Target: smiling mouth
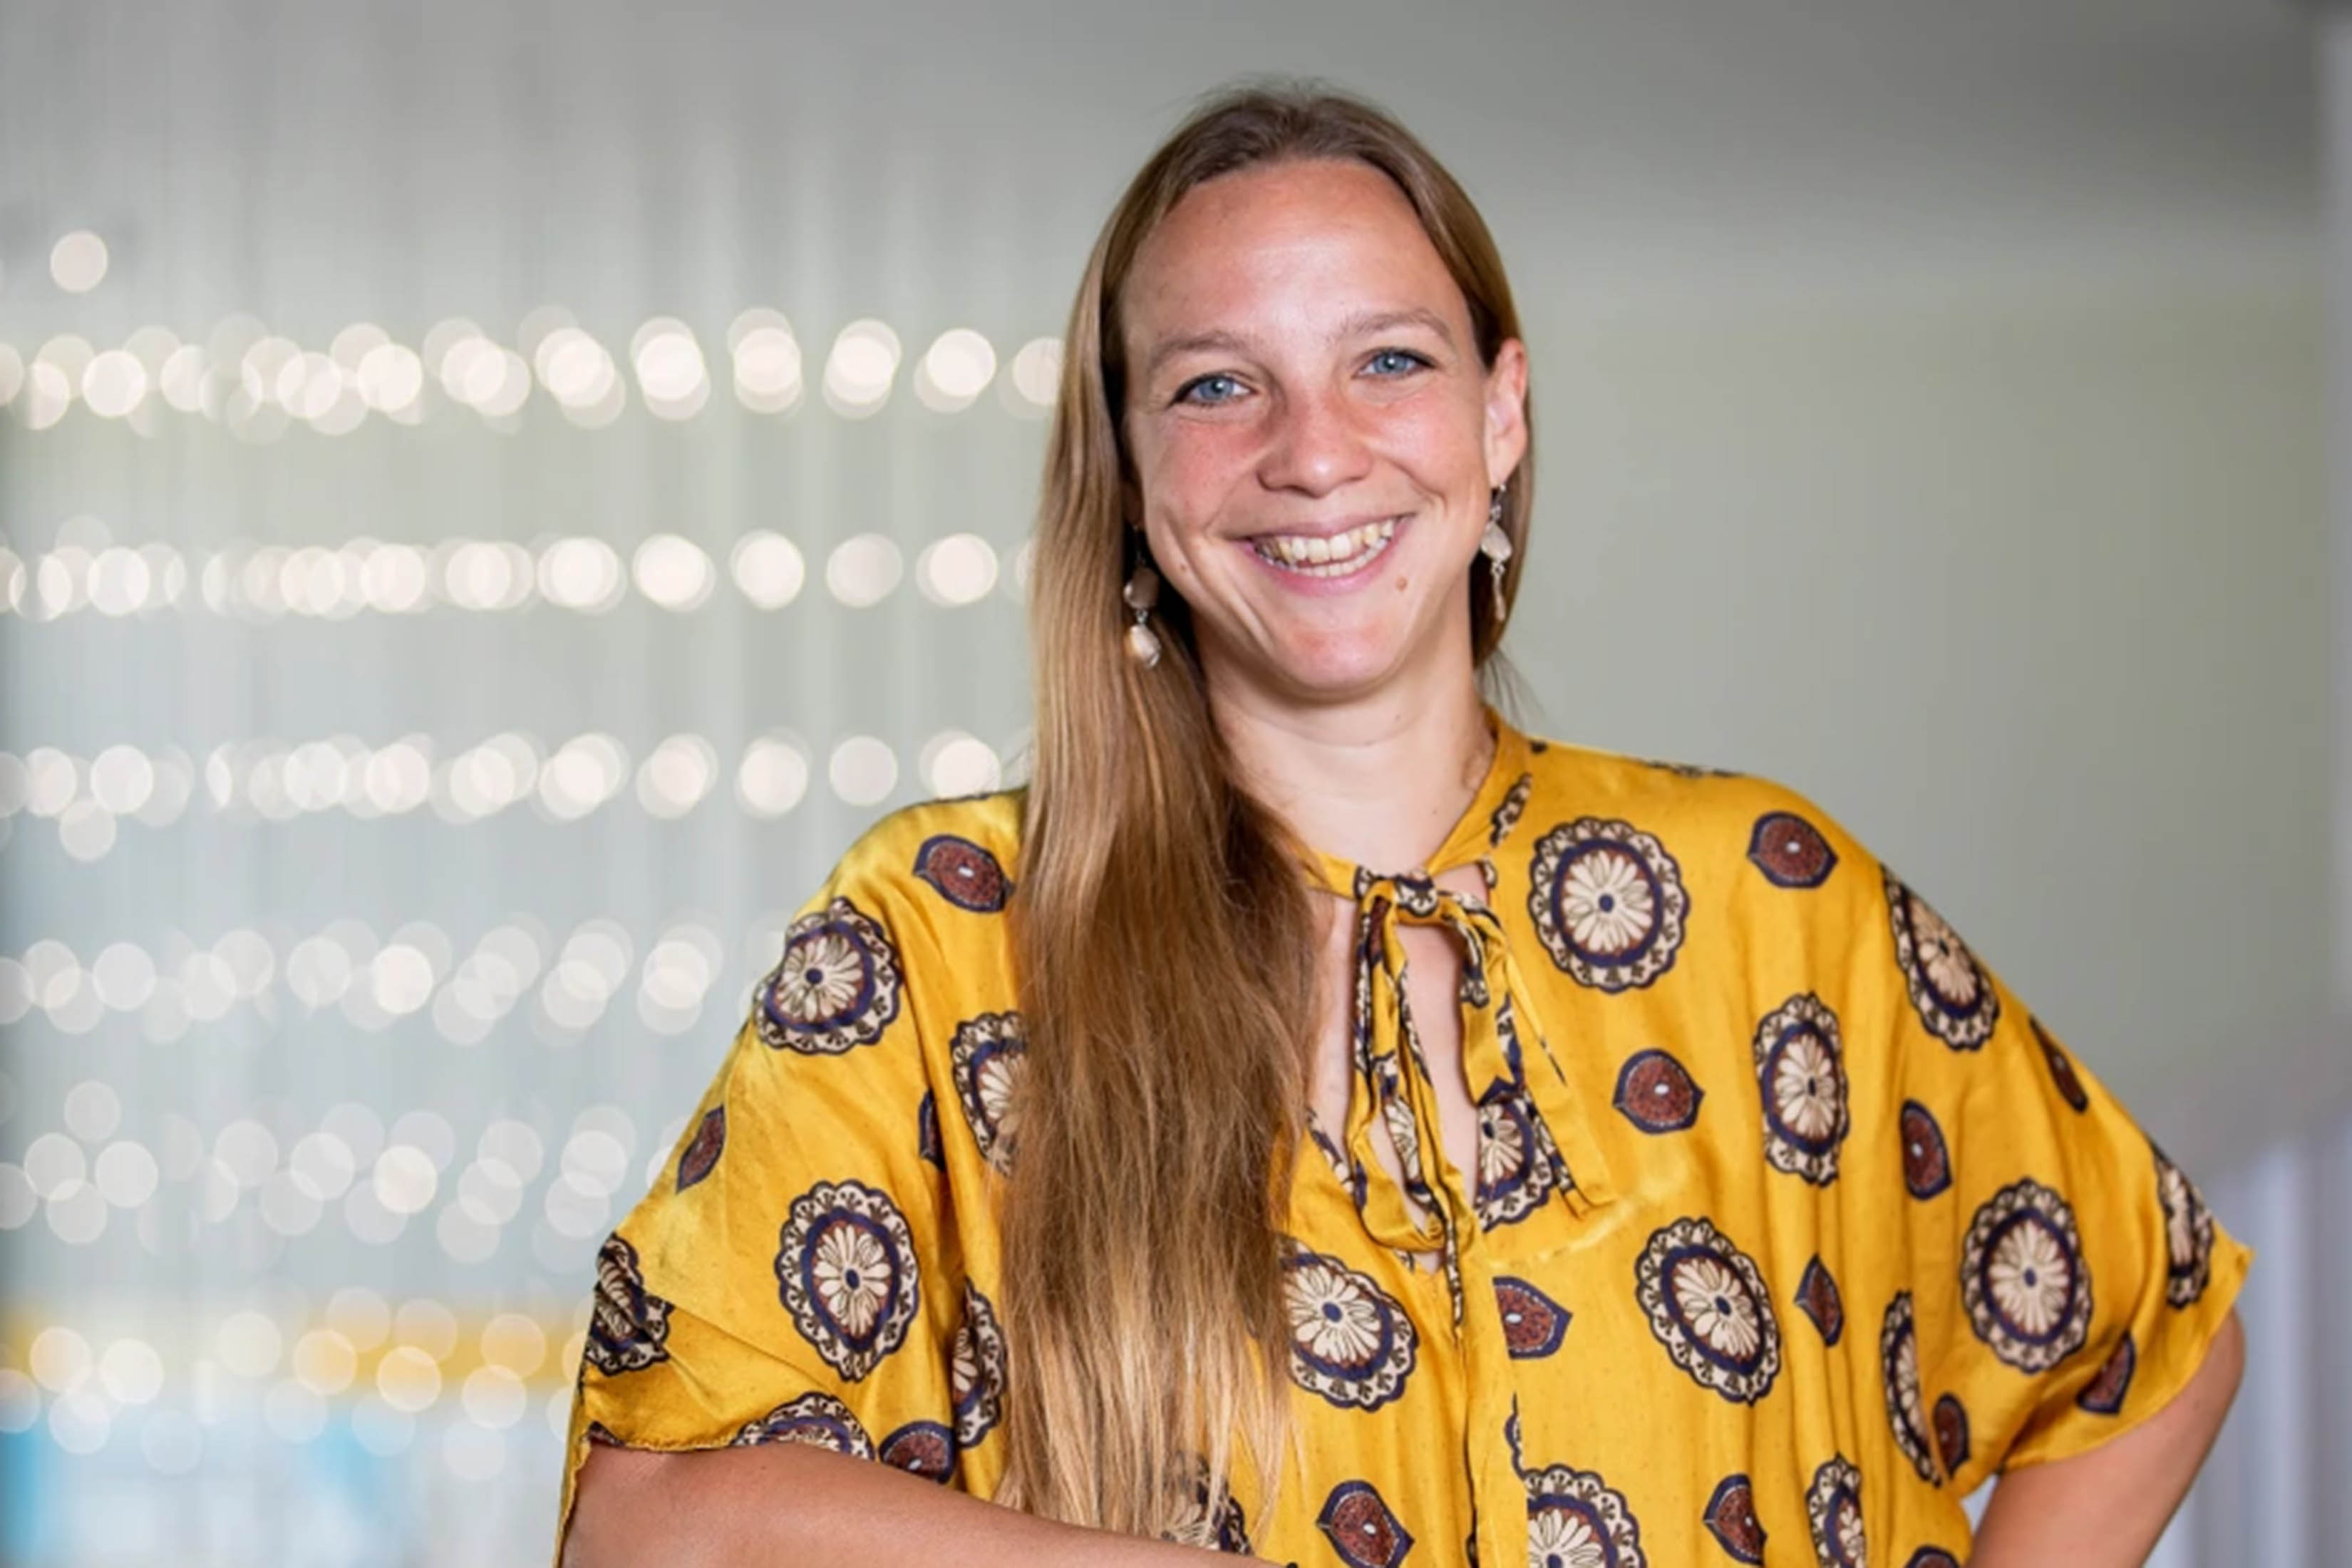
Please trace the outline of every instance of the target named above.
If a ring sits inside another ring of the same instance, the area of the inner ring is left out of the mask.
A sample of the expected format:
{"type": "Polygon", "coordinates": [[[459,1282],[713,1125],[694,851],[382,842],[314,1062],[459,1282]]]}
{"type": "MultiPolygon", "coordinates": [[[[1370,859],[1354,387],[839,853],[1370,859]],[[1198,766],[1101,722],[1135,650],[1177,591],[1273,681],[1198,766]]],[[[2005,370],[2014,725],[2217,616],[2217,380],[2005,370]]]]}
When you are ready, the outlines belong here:
{"type": "Polygon", "coordinates": [[[1391,518],[1327,536],[1269,533],[1248,542],[1259,558],[1278,568],[1308,576],[1337,577],[1360,570],[1385,552],[1395,533],[1400,518],[1391,518]]]}

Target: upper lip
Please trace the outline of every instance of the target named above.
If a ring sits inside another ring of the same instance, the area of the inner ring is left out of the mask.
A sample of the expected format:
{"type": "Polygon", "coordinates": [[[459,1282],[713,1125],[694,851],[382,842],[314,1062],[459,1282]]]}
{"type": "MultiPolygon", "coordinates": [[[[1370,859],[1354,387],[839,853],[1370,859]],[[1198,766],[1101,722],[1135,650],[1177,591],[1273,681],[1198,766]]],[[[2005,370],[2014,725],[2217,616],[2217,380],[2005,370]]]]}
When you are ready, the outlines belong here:
{"type": "Polygon", "coordinates": [[[1408,512],[1382,512],[1325,520],[1291,526],[1263,530],[1247,536],[1247,541],[1276,537],[1312,538],[1331,538],[1358,528],[1404,518],[1408,512]]]}

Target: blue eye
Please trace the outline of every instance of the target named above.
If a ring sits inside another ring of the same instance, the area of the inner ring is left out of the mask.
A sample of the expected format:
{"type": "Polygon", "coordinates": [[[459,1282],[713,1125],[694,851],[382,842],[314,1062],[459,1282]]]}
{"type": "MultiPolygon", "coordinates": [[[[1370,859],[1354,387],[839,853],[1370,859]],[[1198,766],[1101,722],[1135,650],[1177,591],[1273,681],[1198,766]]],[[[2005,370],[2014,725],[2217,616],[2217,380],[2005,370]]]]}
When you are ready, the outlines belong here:
{"type": "Polygon", "coordinates": [[[1213,405],[1227,402],[1239,393],[1239,384],[1234,377],[1221,373],[1202,376],[1184,384],[1176,395],[1176,402],[1213,405]]]}
{"type": "Polygon", "coordinates": [[[1375,353],[1367,368],[1381,375],[1394,376],[1429,366],[1430,362],[1423,356],[1411,351],[1387,349],[1375,353]]]}

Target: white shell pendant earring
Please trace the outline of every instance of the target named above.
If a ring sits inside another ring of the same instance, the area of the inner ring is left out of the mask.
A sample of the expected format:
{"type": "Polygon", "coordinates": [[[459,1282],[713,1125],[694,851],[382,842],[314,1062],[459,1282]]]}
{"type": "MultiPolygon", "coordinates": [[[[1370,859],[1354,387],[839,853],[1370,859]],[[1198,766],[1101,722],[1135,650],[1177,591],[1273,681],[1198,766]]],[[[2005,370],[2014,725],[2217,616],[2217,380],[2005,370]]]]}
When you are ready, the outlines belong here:
{"type": "Polygon", "coordinates": [[[1507,618],[1508,605],[1505,593],[1505,578],[1508,563],[1514,552],[1512,542],[1503,525],[1506,488],[1497,486],[1491,493],[1489,514],[1480,544],[1480,551],[1487,563],[1493,598],[1493,620],[1498,627],[1507,618]]]}
{"type": "Polygon", "coordinates": [[[1161,643],[1148,623],[1150,615],[1157,601],[1160,579],[1151,566],[1140,563],[1123,587],[1121,599],[1135,616],[1126,634],[1126,647],[1130,658],[1147,668],[1155,668],[1162,654],[1161,643]]]}

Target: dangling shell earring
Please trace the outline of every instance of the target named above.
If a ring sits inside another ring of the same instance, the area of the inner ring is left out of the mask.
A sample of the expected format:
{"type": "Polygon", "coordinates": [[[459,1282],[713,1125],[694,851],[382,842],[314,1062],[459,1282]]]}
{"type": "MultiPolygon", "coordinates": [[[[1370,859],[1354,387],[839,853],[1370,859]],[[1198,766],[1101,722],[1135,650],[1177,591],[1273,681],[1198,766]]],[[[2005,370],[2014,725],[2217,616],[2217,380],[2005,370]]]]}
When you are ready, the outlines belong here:
{"type": "Polygon", "coordinates": [[[1508,605],[1505,592],[1505,578],[1508,563],[1514,552],[1511,541],[1503,525],[1507,486],[1498,486],[1491,492],[1489,515],[1481,541],[1480,551],[1487,563],[1493,598],[1493,620],[1498,627],[1507,620],[1508,605]]]}
{"type": "Polygon", "coordinates": [[[1134,622],[1127,630],[1126,646],[1129,656],[1146,668],[1155,668],[1163,654],[1160,641],[1149,624],[1149,616],[1157,601],[1160,579],[1149,563],[1139,563],[1122,589],[1122,600],[1134,616],[1134,622]]]}

